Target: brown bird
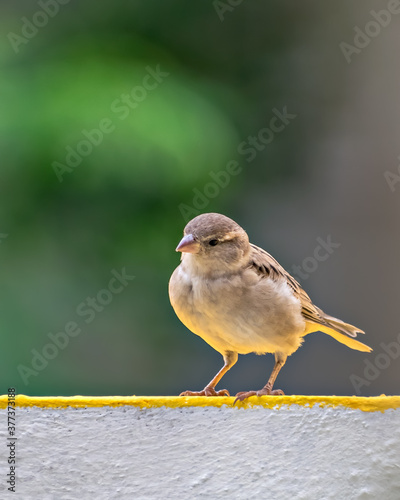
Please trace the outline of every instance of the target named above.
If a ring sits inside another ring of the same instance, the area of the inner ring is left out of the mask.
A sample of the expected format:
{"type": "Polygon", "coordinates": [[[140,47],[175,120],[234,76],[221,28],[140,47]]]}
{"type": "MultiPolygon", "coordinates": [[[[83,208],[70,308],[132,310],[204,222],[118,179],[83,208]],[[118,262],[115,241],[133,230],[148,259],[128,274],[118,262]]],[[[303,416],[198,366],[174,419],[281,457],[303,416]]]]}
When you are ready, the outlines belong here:
{"type": "Polygon", "coordinates": [[[174,270],[169,283],[169,294],[171,303],[178,317],[187,328],[201,337],[224,357],[224,366],[201,392],[185,391],[180,395],[189,396],[230,396],[227,390],[214,390],[217,384],[228,370],[237,362],[238,354],[254,353],[258,354],[275,353],[275,365],[267,384],[259,391],[238,392],[235,399],[242,401],[252,395],[282,395],[284,391],[272,389],[276,379],[287,358],[299,348],[307,334],[318,331],[324,332],[352,349],[369,352],[373,349],[354,339],[362,330],[326,314],[314,304],[298,282],[266,251],[250,243],[247,233],[232,219],[216,213],[198,215],[186,225],[183,237],[175,251],[182,252],[180,265],[174,270]]]}

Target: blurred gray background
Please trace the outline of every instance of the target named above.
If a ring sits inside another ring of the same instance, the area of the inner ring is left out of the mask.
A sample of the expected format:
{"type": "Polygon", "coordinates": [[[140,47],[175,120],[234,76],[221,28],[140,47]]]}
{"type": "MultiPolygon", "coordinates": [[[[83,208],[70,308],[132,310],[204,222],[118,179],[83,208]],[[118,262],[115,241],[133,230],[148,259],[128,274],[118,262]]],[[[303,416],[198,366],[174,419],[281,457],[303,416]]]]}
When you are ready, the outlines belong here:
{"type": "MultiPolygon", "coordinates": [[[[351,350],[322,333],[312,334],[287,363],[275,385],[289,394],[397,394],[400,360],[399,292],[400,146],[400,16],[393,2],[246,1],[232,7],[228,2],[140,1],[87,4],[44,2],[3,2],[0,24],[0,160],[0,267],[1,393],[11,386],[28,395],[171,395],[203,388],[222,365],[222,357],[180,323],[168,302],[167,283],[180,258],[175,249],[186,221],[182,212],[222,212],[246,228],[252,242],[271,252],[289,272],[299,265],[305,277],[296,276],[316,304],[326,311],[367,331],[362,340],[374,348],[372,355],[351,350]],[[319,240],[330,237],[339,246],[322,262],[312,261],[319,240]],[[133,279],[118,293],[104,292],[114,274],[124,269],[133,279]],[[214,179],[234,159],[242,170],[221,188],[214,179]],[[292,116],[270,140],[270,120],[285,109],[292,116]],[[258,141],[254,154],[242,153],[259,134],[268,144],[258,141]],[[80,332],[71,338],[61,333],[72,322],[80,332]],[[73,152],[75,163],[67,163],[67,152],[73,152]],[[102,123],[108,132],[96,133],[102,123]],[[96,303],[89,306],[88,297],[96,297],[96,303]]],[[[273,356],[244,355],[219,385],[233,392],[263,387],[273,366],[273,356]]]]}

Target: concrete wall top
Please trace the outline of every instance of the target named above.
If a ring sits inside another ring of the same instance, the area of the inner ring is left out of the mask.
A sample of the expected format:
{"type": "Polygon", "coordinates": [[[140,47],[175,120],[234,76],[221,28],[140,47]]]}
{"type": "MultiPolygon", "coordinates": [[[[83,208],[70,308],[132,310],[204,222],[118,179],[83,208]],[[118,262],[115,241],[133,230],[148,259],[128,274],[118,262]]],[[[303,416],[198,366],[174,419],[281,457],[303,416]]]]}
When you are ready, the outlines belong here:
{"type": "Polygon", "coordinates": [[[7,426],[8,396],[0,396],[0,434],[1,438],[0,469],[0,498],[43,500],[110,499],[159,500],[172,499],[300,499],[304,500],[349,499],[371,499],[400,500],[400,396],[381,396],[376,398],[287,396],[252,398],[247,402],[233,405],[234,398],[126,397],[77,397],[34,398],[18,395],[15,400],[15,434],[10,437],[7,426]],[[10,457],[16,461],[11,475],[10,457]],[[9,491],[13,476],[14,492],[9,491]]]}

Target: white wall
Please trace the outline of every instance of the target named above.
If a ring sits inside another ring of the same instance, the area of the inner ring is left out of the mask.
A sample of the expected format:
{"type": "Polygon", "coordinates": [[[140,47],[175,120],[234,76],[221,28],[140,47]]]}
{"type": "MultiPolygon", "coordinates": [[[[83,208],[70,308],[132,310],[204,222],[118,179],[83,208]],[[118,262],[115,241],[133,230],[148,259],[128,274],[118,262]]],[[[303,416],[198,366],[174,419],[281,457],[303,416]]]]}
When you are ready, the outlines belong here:
{"type": "Polygon", "coordinates": [[[400,500],[400,409],[368,412],[342,407],[331,408],[315,406],[311,408],[295,404],[274,409],[257,406],[248,409],[233,407],[157,407],[142,409],[133,406],[111,407],[68,408],[62,409],[30,407],[17,408],[17,481],[15,494],[6,490],[6,409],[1,410],[0,498],[45,500],[50,499],[163,499],[292,499],[317,500],[334,499],[376,499],[384,496],[385,500],[400,500]]]}

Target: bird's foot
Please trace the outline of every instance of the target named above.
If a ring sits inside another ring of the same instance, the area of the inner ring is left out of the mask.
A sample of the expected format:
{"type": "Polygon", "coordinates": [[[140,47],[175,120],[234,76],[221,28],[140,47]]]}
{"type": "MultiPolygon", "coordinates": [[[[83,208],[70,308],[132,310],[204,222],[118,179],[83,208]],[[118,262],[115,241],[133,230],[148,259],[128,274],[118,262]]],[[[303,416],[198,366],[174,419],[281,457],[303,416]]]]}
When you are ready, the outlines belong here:
{"type": "Polygon", "coordinates": [[[264,388],[258,391],[250,391],[240,392],[236,394],[236,398],[234,402],[234,404],[238,401],[242,402],[246,399],[252,396],[257,396],[272,395],[276,396],[277,395],[285,395],[283,391],[279,389],[273,390],[272,390],[268,388],[264,388]]]}
{"type": "Polygon", "coordinates": [[[217,391],[212,387],[207,386],[201,391],[185,391],[180,394],[180,396],[226,396],[230,396],[229,392],[225,389],[217,391]]]}

